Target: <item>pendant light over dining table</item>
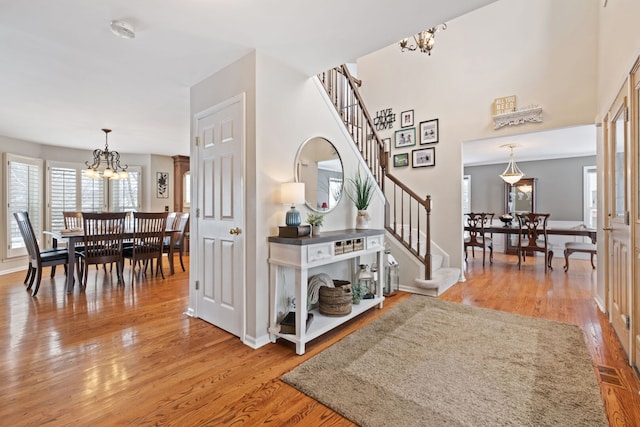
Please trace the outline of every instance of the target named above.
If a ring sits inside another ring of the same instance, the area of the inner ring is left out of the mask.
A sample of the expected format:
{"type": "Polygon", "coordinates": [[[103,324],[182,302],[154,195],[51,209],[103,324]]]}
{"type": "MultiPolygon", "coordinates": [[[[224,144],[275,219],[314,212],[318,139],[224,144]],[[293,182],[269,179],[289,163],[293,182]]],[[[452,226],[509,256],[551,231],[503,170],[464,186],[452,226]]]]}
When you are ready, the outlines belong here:
{"type": "Polygon", "coordinates": [[[91,164],[89,161],[85,162],[87,169],[84,170],[83,175],[94,179],[107,178],[112,180],[125,179],[129,177],[127,170],[128,166],[127,164],[121,166],[120,159],[120,154],[116,151],[110,151],[108,144],[108,134],[112,131],[109,129],[101,129],[105,134],[105,150],[97,149],[93,150],[93,159],[91,164]]]}
{"type": "Polygon", "coordinates": [[[512,185],[516,183],[525,175],[519,168],[515,162],[513,150],[517,145],[511,144],[505,144],[500,147],[510,147],[510,159],[506,169],[500,176],[505,182],[512,185]]]}

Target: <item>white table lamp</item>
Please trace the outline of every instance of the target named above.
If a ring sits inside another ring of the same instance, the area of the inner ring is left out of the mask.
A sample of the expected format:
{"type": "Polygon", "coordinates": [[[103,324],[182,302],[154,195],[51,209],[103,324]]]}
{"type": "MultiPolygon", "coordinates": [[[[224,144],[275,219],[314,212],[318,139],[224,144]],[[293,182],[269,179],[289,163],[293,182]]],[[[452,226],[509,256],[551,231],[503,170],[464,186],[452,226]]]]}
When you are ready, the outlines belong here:
{"type": "Polygon", "coordinates": [[[281,200],[283,204],[291,204],[291,209],[287,212],[285,222],[287,226],[297,226],[301,224],[301,216],[299,211],[295,207],[296,204],[300,204],[305,202],[305,183],[293,182],[295,183],[281,183],[281,200]]]}

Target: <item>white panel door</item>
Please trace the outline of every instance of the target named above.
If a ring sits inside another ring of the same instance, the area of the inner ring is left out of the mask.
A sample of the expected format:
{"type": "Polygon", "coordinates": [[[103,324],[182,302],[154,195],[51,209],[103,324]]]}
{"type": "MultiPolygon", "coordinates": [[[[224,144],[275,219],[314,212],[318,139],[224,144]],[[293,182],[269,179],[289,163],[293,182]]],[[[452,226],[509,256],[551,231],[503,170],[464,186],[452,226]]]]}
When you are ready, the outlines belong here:
{"type": "Polygon", "coordinates": [[[198,174],[196,183],[198,232],[197,241],[198,253],[197,257],[199,286],[198,295],[198,317],[244,339],[245,300],[244,247],[244,191],[243,187],[245,131],[244,118],[244,96],[241,95],[195,115],[195,132],[197,136],[197,154],[198,174]]]}

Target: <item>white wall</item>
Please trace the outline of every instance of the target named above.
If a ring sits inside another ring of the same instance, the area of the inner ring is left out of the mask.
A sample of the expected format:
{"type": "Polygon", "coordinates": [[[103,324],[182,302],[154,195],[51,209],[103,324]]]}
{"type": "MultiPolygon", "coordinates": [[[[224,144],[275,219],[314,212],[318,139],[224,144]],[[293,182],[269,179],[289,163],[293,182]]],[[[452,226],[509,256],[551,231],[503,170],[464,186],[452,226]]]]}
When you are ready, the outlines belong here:
{"type": "MultiPolygon", "coordinates": [[[[552,1],[502,0],[448,22],[448,29],[437,34],[435,47],[431,56],[414,52],[402,52],[395,44],[358,60],[358,75],[363,81],[362,92],[368,109],[375,117],[375,111],[393,107],[397,120],[403,110],[414,110],[415,127],[422,121],[438,118],[440,129],[439,142],[436,146],[436,166],[432,168],[391,168],[390,172],[397,176],[419,194],[431,194],[433,199],[432,221],[432,239],[450,254],[452,266],[462,266],[461,180],[462,174],[461,144],[465,141],[489,137],[559,128],[593,122],[596,110],[596,24],[598,2],[579,0],[552,1]],[[494,98],[516,94],[518,107],[538,103],[543,109],[543,123],[511,126],[497,130],[493,129],[492,109],[494,98]]],[[[393,137],[393,131],[400,129],[397,123],[393,130],[380,132],[382,137],[393,137]]],[[[411,148],[392,149],[392,153],[410,152],[411,148]]]]}
{"type": "MultiPolygon", "coordinates": [[[[335,119],[332,106],[327,105],[314,77],[310,78],[265,55],[258,53],[257,68],[256,127],[257,178],[256,217],[266,219],[257,223],[257,248],[256,255],[259,286],[256,290],[259,301],[268,301],[268,247],[265,243],[268,236],[278,234],[278,225],[284,225],[284,218],[287,207],[279,203],[279,187],[280,183],[294,180],[295,156],[302,143],[312,137],[323,137],[332,142],[340,155],[344,166],[345,178],[352,178],[361,162],[352,149],[353,143],[346,137],[344,126],[335,119]]],[[[356,210],[353,203],[344,195],[334,210],[325,216],[324,230],[337,230],[355,227],[356,210]]],[[[383,203],[376,197],[369,210],[373,218],[371,228],[383,228],[384,220],[383,203]]],[[[266,333],[269,305],[257,306],[258,333],[266,333]]],[[[303,220],[309,211],[305,206],[299,207],[303,220]]]]}
{"type": "Polygon", "coordinates": [[[598,117],[600,121],[613,101],[640,52],[640,28],[638,24],[638,18],[640,14],[640,3],[636,0],[609,0],[606,7],[598,7],[598,56],[597,95],[598,117]]]}
{"type": "MultiPolygon", "coordinates": [[[[277,235],[279,225],[284,225],[284,216],[288,207],[279,202],[280,183],[293,181],[295,156],[301,144],[309,138],[315,136],[324,137],[333,143],[341,156],[345,169],[345,177],[351,177],[355,173],[359,161],[352,149],[341,125],[335,118],[314,81],[315,77],[311,78],[260,52],[254,52],[194,86],[191,92],[191,115],[217,104],[242,92],[246,94],[247,115],[246,126],[245,219],[247,310],[247,339],[255,343],[264,343],[267,339],[269,297],[268,236],[277,235]]],[[[335,230],[355,227],[356,209],[344,196],[340,203],[325,219],[324,230],[335,230]]],[[[382,202],[376,198],[369,209],[374,218],[371,227],[379,228],[383,226],[382,202]]],[[[190,308],[196,307],[197,299],[193,290],[190,297],[190,308]]],[[[306,218],[308,209],[299,205],[302,217],[306,218]]],[[[191,164],[192,173],[197,173],[195,164],[191,164]]],[[[192,271],[196,272],[196,266],[192,265],[192,271]]]]}
{"type": "Polygon", "coordinates": [[[173,158],[166,156],[150,155],[150,164],[145,173],[145,182],[150,182],[149,191],[146,192],[147,200],[144,204],[152,212],[161,212],[166,210],[173,211],[174,201],[174,181],[173,158]],[[168,186],[167,188],[168,198],[161,198],[157,197],[156,185],[157,177],[157,172],[164,172],[168,173],[168,186]]]}

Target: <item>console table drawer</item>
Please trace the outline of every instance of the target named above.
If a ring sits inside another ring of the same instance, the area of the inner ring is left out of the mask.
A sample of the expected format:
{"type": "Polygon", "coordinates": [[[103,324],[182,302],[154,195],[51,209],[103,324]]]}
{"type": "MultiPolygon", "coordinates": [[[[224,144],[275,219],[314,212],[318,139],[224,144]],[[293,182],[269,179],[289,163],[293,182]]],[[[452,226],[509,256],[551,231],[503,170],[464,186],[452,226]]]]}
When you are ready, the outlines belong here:
{"type": "Polygon", "coordinates": [[[312,245],[308,246],[307,262],[310,263],[334,257],[333,256],[333,252],[334,242],[312,245]]]}

